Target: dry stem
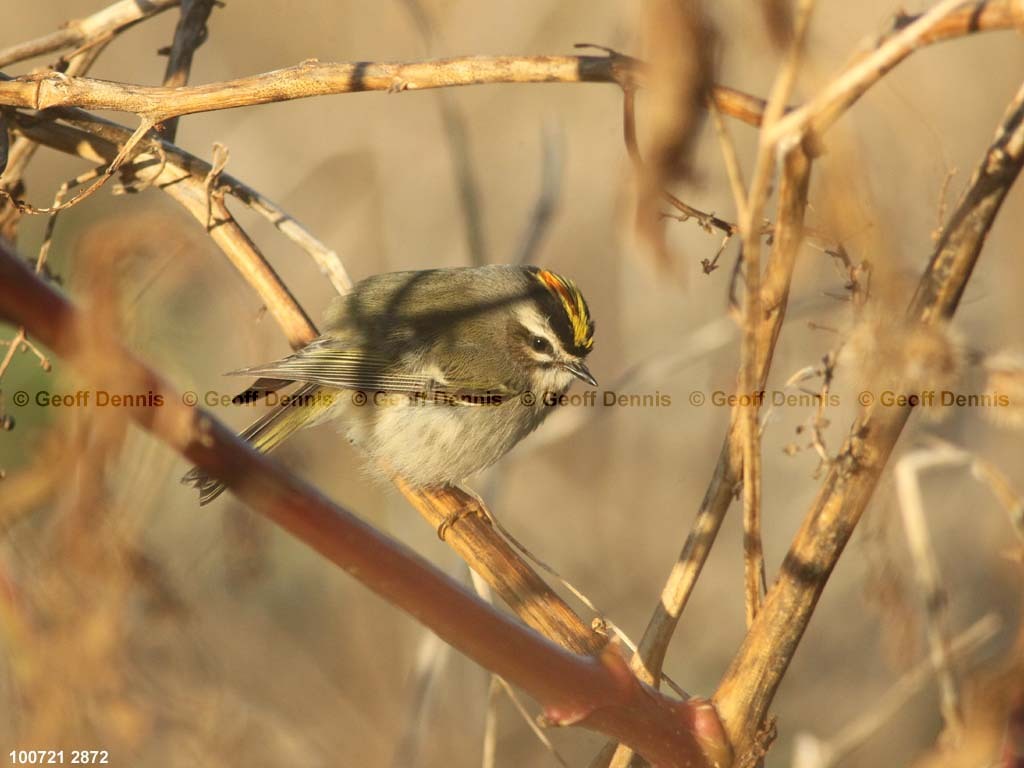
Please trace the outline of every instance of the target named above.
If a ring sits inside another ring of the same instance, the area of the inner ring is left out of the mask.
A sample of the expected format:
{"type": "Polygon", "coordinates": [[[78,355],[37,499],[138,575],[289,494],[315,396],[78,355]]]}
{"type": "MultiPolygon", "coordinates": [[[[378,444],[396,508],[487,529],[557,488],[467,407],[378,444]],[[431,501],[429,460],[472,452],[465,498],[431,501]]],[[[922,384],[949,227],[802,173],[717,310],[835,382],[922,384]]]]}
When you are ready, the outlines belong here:
{"type": "Polygon", "coordinates": [[[883,38],[875,51],[858,57],[808,103],[792,111],[765,132],[765,140],[771,144],[788,143],[800,140],[804,134],[820,135],[875,83],[916,50],[928,44],[956,36],[986,29],[1024,28],[1024,3],[1019,0],[983,0],[979,3],[960,0],[945,0],[897,31],[883,38]]]}
{"type": "MultiPolygon", "coordinates": [[[[643,68],[637,60],[618,54],[603,56],[472,56],[414,62],[323,62],[309,60],[288,68],[218,83],[180,88],[126,84],[76,77],[66,77],[59,74],[27,76],[0,82],[0,104],[23,108],[77,107],[131,112],[158,122],[182,115],[325,95],[371,91],[395,92],[457,86],[508,83],[571,83],[592,82],[615,83],[630,89],[643,78],[643,68]]],[[[715,86],[712,95],[721,112],[755,125],[759,122],[763,103],[757,98],[730,88],[715,86]]]]}
{"type": "Polygon", "coordinates": [[[67,48],[79,48],[118,33],[144,19],[179,5],[180,0],[121,0],[87,17],[66,22],[57,30],[39,38],[12,46],[0,51],[0,68],[31,58],[67,48]]]}
{"type": "MultiPolygon", "coordinates": [[[[830,574],[870,498],[890,454],[912,410],[910,406],[866,409],[851,427],[850,435],[841,453],[842,460],[834,462],[786,558],[777,581],[769,591],[762,610],[722,680],[714,697],[742,766],[755,759],[755,736],[765,719],[769,707],[830,574]]],[[[989,230],[1008,191],[1024,163],[1024,85],[1011,103],[995,137],[947,224],[907,313],[909,323],[931,324],[947,320],[954,313],[989,230]]]]}

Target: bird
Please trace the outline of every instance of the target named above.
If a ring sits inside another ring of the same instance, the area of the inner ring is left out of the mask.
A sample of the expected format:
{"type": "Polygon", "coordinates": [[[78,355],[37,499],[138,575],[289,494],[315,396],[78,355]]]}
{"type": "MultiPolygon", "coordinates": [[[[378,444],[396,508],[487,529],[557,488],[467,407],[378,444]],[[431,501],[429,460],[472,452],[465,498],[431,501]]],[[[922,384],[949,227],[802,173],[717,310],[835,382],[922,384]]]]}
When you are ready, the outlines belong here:
{"type": "MultiPolygon", "coordinates": [[[[335,299],[327,313],[324,332],[306,346],[281,359],[228,373],[257,379],[233,399],[234,404],[276,399],[279,403],[239,434],[259,452],[270,452],[301,428],[337,419],[348,440],[367,455],[371,471],[382,476],[396,475],[413,488],[460,486],[473,475],[496,462],[546,419],[575,380],[598,386],[585,361],[594,345],[594,324],[586,299],[572,280],[536,266],[490,265],[381,273],[361,280],[350,292],[335,299]],[[299,385],[289,396],[278,396],[279,389],[299,385]]],[[[209,504],[225,490],[221,482],[195,467],[181,481],[198,489],[200,506],[209,504]]]]}

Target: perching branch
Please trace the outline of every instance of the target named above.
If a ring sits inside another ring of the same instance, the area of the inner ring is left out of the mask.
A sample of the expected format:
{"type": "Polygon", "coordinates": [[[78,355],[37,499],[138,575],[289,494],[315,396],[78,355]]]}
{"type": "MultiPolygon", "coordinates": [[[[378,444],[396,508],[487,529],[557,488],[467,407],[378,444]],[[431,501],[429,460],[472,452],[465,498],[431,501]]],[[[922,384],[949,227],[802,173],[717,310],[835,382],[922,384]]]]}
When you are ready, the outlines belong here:
{"type": "Polygon", "coordinates": [[[239,498],[360,580],[379,595],[411,614],[472,659],[529,692],[544,704],[546,718],[555,725],[581,725],[626,741],[658,766],[715,766],[729,760],[729,749],[713,708],[706,701],[674,701],[637,681],[613,646],[591,656],[572,654],[493,609],[413,553],[338,506],[236,437],[230,430],[199,409],[182,404],[178,391],[111,339],[82,338],[92,319],[35,276],[16,256],[0,244],[0,318],[21,325],[57,353],[79,366],[84,377],[93,380],[117,370],[123,390],[155,405],[128,409],[132,419],[199,467],[227,483],[239,498]],[[102,366],[78,354],[85,342],[102,366]]]}

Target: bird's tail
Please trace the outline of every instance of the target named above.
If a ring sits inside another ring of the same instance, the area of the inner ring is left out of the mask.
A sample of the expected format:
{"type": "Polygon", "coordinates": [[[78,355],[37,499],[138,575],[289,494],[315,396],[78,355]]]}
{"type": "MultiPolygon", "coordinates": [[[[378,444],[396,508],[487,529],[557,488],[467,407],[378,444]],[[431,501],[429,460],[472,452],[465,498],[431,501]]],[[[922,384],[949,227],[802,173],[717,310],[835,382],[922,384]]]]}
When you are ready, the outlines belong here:
{"type": "MultiPolygon", "coordinates": [[[[325,389],[316,384],[306,384],[297,390],[284,401],[255,421],[239,435],[261,453],[268,453],[301,428],[319,420],[334,402],[337,392],[325,389]]],[[[189,471],[180,481],[184,484],[191,485],[199,490],[199,502],[202,507],[217,498],[225,489],[224,484],[196,467],[189,471]]]]}

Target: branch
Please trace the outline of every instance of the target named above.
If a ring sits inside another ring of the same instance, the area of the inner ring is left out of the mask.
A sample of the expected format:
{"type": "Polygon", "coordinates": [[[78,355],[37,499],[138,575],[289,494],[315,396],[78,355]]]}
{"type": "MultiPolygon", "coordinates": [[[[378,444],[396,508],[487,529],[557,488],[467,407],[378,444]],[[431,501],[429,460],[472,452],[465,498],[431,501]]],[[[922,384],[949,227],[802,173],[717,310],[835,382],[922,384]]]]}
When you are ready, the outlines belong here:
{"type": "MultiPolygon", "coordinates": [[[[469,85],[513,83],[614,83],[629,89],[643,78],[643,66],[635,59],[615,53],[605,56],[475,56],[402,63],[370,62],[345,62],[329,63],[309,60],[292,67],[224,82],[180,88],[126,84],[87,78],[65,77],[58,73],[20,77],[0,83],[0,105],[24,108],[76,107],[130,112],[161,122],[182,115],[325,95],[371,91],[394,92],[469,85]]],[[[731,88],[715,87],[712,95],[722,113],[753,124],[759,123],[763,101],[731,88]]]]}
{"type": "Polygon", "coordinates": [[[87,17],[67,22],[58,30],[36,39],[0,50],[0,68],[31,58],[62,49],[76,47],[117,33],[148,17],[153,16],[178,5],[181,0],[120,0],[106,8],[87,17]]]}
{"type": "MultiPolygon", "coordinates": [[[[729,430],[724,440],[714,472],[686,541],[664,587],[640,645],[640,653],[632,661],[633,669],[644,679],[654,684],[659,679],[669,643],[702,569],[739,482],[742,463],[742,450],[738,424],[739,410],[734,409],[729,430]]],[[[811,164],[803,152],[792,152],[786,159],[786,167],[780,186],[780,213],[773,248],[763,280],[762,315],[758,326],[757,363],[757,389],[763,388],[788,306],[788,292],[798,250],[803,240],[803,223],[811,164]]]]}
{"type": "MultiPolygon", "coordinates": [[[[741,766],[757,756],[751,753],[755,738],[831,572],[869,500],[897,440],[910,415],[912,407],[866,408],[853,424],[840,461],[834,462],[784,561],[778,580],[770,589],[762,609],[714,695],[741,766]]],[[[985,154],[946,225],[907,312],[908,323],[931,325],[950,319],[956,309],[988,233],[1006,195],[1024,164],[1024,85],[1011,102],[994,141],[985,154]]]]}
{"type": "MultiPolygon", "coordinates": [[[[643,65],[636,59],[612,52],[606,56],[479,56],[404,63],[364,62],[321,63],[313,59],[289,68],[219,83],[177,89],[126,84],[54,74],[27,76],[0,83],[0,104],[16,107],[42,109],[58,105],[132,112],[159,122],[186,114],[323,95],[367,91],[398,91],[469,85],[507,83],[596,82],[615,83],[627,91],[643,83],[643,65]]],[[[987,0],[959,3],[947,0],[940,15],[932,12],[890,38],[879,51],[901,45],[913,38],[916,47],[977,32],[1010,29],[1024,25],[1021,0],[987,0]]],[[[765,105],[761,99],[725,86],[714,86],[711,96],[721,112],[755,126],[760,124],[765,105]]],[[[797,124],[807,119],[807,107],[794,111],[803,117],[781,121],[771,139],[796,130],[797,124]]],[[[163,10],[178,3],[168,0],[149,0],[145,8],[163,10]]],[[[35,43],[34,51],[45,52],[72,43],[35,43]]],[[[123,0],[110,8],[127,9],[140,5],[134,0],[123,0]]],[[[908,55],[913,48],[892,59],[887,58],[889,69],[908,55]]],[[[10,49],[0,54],[0,66],[10,62],[10,49]]],[[[874,84],[884,71],[867,78],[867,86],[874,84]]]]}
{"type": "Polygon", "coordinates": [[[1019,0],[986,0],[967,2],[960,0],[944,0],[926,13],[914,18],[898,17],[895,32],[882,37],[872,52],[859,56],[808,103],[788,114],[765,132],[765,141],[772,144],[800,139],[804,135],[820,136],[872,86],[913,52],[928,44],[983,30],[1024,28],[1024,3],[1019,0]]]}
{"type": "MultiPolygon", "coordinates": [[[[796,80],[815,0],[802,0],[798,5],[796,20],[787,56],[774,82],[763,120],[754,173],[740,222],[745,288],[742,321],[743,333],[738,384],[739,395],[746,398],[747,405],[741,405],[738,423],[742,443],[743,533],[746,623],[749,629],[760,609],[766,582],[761,531],[761,449],[758,419],[760,400],[754,396],[760,387],[758,347],[761,340],[762,297],[761,278],[761,224],[775,167],[775,148],[764,136],[782,115],[796,80]]],[[[803,205],[795,224],[798,228],[802,223],[803,205]]]]}
{"type": "MultiPolygon", "coordinates": [[[[640,679],[652,685],[659,684],[666,654],[682,613],[696,584],[741,479],[742,463],[742,438],[739,424],[740,410],[737,406],[732,412],[729,430],[724,439],[712,477],[685,542],[663,588],[638,648],[631,660],[631,668],[640,679]]],[[[804,151],[796,150],[787,155],[779,192],[779,216],[771,253],[762,282],[762,311],[758,325],[757,362],[757,390],[762,389],[767,379],[777,340],[786,315],[790,285],[797,253],[804,239],[803,220],[806,208],[811,164],[804,151]]],[[[614,755],[609,744],[592,763],[592,768],[609,764],[614,755]]],[[[624,754],[621,749],[613,752],[621,760],[624,754]]]]}
{"type": "Polygon", "coordinates": [[[713,708],[706,701],[673,701],[637,681],[612,646],[599,655],[583,656],[570,653],[493,609],[419,557],[319,494],[316,490],[254,450],[208,414],[183,404],[177,391],[119,345],[107,339],[90,338],[87,343],[99,354],[87,357],[78,354],[91,319],[39,279],[16,256],[0,244],[0,318],[23,326],[58,354],[71,359],[91,381],[116,369],[126,391],[153,405],[130,408],[131,418],[193,463],[226,482],[239,498],[361,581],[380,596],[409,613],[474,660],[529,692],[544,704],[547,719],[557,725],[580,725],[627,741],[658,766],[712,766],[729,760],[728,747],[713,708]]]}
{"type": "MultiPolygon", "coordinates": [[[[23,135],[51,148],[98,163],[110,163],[117,154],[117,146],[126,142],[132,134],[131,129],[75,109],[59,109],[38,117],[14,112],[12,127],[23,135]],[[52,121],[56,116],[74,123],[69,127],[52,121]]],[[[284,235],[309,254],[339,293],[347,293],[352,283],[338,255],[275,203],[230,174],[222,173],[217,176],[218,186],[266,219],[284,235]]],[[[153,174],[146,168],[160,168],[168,174],[161,181],[161,186],[175,184],[182,176],[189,176],[202,183],[213,170],[212,165],[168,142],[146,137],[139,144],[131,158],[134,162],[131,172],[153,184],[153,174]]],[[[205,226],[207,220],[203,217],[199,219],[205,226]]]]}
{"type": "MultiPolygon", "coordinates": [[[[85,76],[99,56],[116,35],[129,25],[118,26],[115,22],[121,11],[130,11],[123,2],[89,17],[90,21],[78,21],[78,30],[97,35],[92,40],[83,43],[73,52],[64,57],[51,67],[69,76],[85,76]]],[[[11,147],[8,164],[0,163],[0,197],[6,194],[10,198],[0,201],[0,236],[5,236],[14,241],[19,221],[23,211],[12,202],[24,189],[23,176],[38,147],[36,143],[22,136],[11,147]]],[[[143,7],[133,2],[134,11],[140,11],[143,7]]],[[[75,27],[73,23],[65,26],[62,32],[75,27]]]]}
{"type": "MultiPolygon", "coordinates": [[[[168,55],[168,60],[163,83],[165,87],[177,88],[187,85],[194,53],[205,40],[207,35],[206,23],[216,0],[178,0],[182,3],[180,16],[168,55]]],[[[166,122],[162,128],[167,141],[173,143],[176,136],[177,120],[173,119],[166,122]]]]}

